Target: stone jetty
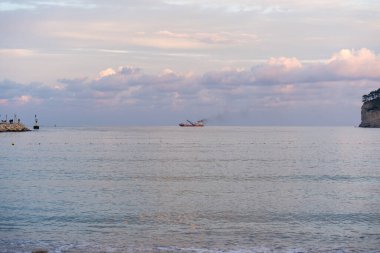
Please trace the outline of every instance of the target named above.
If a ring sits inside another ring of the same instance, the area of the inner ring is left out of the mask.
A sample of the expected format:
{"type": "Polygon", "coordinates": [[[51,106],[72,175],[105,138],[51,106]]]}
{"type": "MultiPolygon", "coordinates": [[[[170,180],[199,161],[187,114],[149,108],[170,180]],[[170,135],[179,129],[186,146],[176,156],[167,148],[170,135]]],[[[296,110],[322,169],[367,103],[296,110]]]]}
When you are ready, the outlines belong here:
{"type": "Polygon", "coordinates": [[[31,131],[26,126],[21,123],[0,123],[0,132],[20,132],[31,131]]]}

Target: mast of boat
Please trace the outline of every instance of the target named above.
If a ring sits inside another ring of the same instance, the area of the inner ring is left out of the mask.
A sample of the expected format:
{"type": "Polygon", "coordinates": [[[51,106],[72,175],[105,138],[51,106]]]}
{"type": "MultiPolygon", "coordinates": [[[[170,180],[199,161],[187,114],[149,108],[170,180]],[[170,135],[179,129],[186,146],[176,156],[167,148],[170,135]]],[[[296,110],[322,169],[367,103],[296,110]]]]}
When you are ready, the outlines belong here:
{"type": "Polygon", "coordinates": [[[195,124],[189,120],[186,120],[193,126],[195,126],[195,124]]]}

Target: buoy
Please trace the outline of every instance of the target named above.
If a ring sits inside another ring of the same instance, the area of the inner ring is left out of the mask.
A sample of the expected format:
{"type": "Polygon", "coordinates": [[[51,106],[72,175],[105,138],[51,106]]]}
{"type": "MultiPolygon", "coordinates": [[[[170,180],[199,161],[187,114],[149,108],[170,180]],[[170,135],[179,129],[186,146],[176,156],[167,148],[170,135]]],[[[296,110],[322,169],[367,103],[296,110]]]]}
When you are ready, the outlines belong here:
{"type": "Polygon", "coordinates": [[[12,143],[12,147],[13,146],[16,144],[12,143]]]}

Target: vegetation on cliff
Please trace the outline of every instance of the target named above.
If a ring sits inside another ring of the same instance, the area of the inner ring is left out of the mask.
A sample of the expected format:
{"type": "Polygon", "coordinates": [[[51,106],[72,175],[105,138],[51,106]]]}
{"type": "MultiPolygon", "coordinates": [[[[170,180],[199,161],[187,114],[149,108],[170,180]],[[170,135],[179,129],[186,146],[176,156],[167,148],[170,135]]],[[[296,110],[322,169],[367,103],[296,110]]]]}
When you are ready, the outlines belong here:
{"type": "Polygon", "coordinates": [[[369,94],[363,95],[362,100],[363,103],[371,101],[375,99],[380,98],[380,88],[374,91],[371,91],[369,94]]]}

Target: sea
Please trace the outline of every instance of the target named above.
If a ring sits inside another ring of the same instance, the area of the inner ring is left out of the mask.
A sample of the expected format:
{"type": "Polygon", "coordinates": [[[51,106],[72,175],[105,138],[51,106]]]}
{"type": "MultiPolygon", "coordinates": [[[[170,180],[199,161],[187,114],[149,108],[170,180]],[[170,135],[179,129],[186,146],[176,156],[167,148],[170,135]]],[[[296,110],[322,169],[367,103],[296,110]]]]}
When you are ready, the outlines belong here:
{"type": "Polygon", "coordinates": [[[229,127],[206,126],[202,128],[153,127],[43,127],[37,131],[18,133],[0,133],[0,253],[30,252],[40,249],[53,253],[122,252],[195,253],[326,252],[331,253],[380,252],[380,129],[365,129],[353,127],[229,127]]]}

